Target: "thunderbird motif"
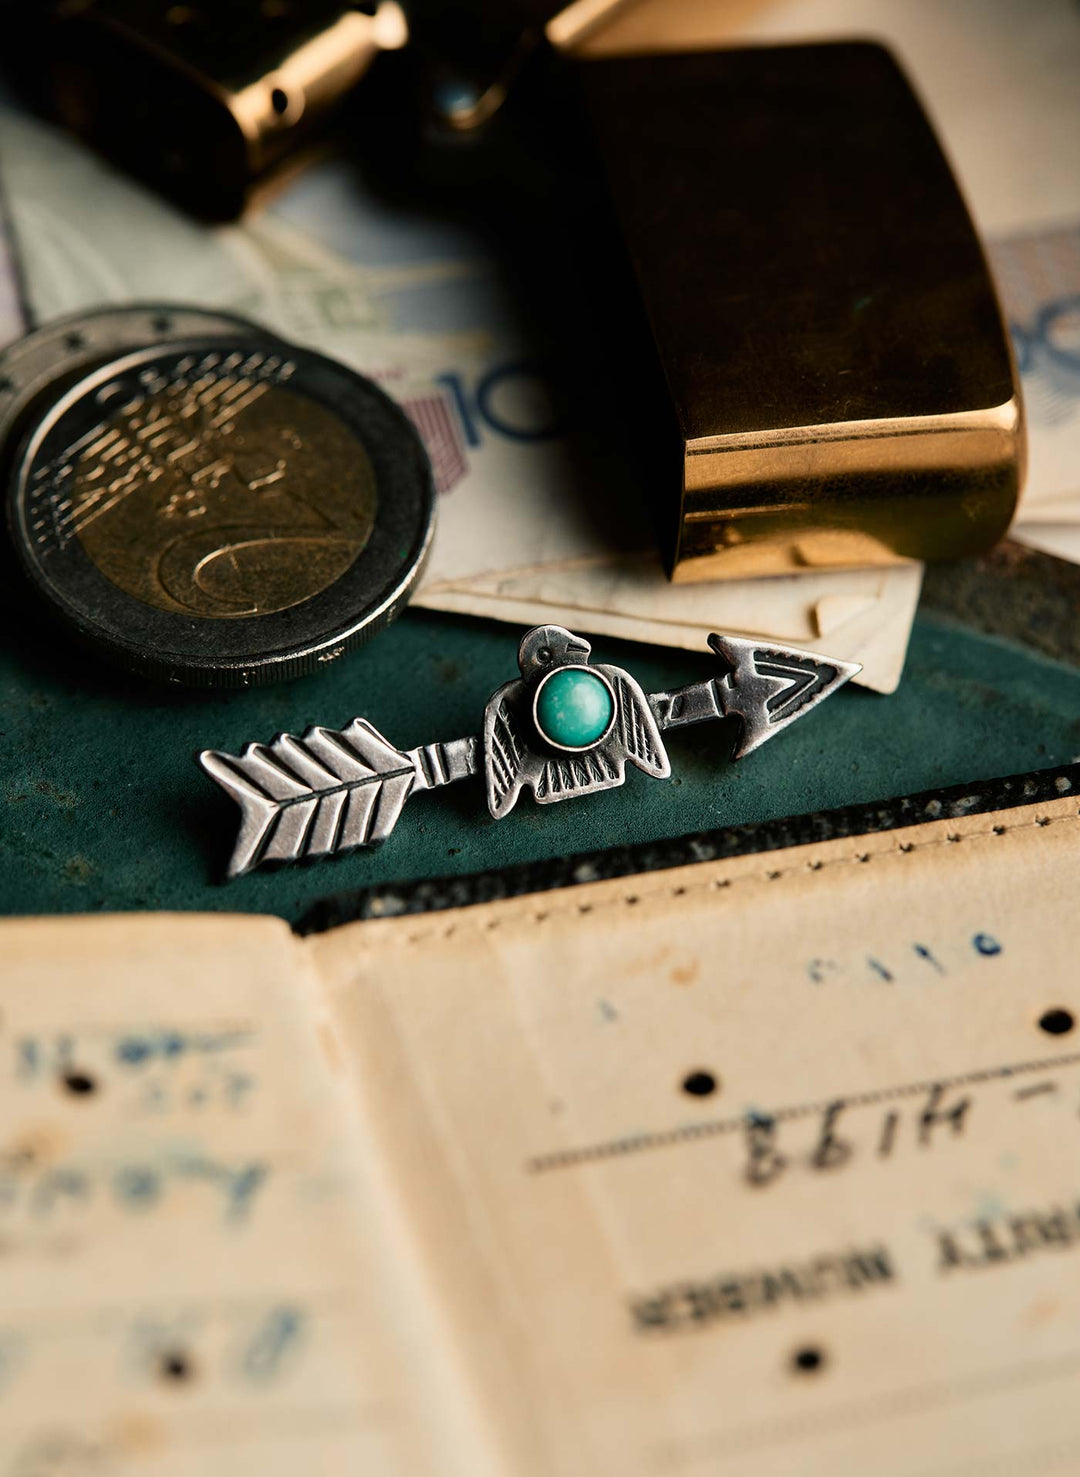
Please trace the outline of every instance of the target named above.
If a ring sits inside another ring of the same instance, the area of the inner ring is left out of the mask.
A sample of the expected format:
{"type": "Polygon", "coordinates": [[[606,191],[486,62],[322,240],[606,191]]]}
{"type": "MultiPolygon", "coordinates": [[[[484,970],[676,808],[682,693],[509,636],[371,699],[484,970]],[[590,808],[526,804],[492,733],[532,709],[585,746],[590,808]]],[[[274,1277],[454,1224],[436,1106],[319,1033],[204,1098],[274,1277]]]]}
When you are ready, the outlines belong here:
{"type": "Polygon", "coordinates": [[[486,706],[483,733],[484,767],[489,810],[496,819],[508,814],[524,785],[531,787],[537,803],[550,803],[622,785],[627,761],[654,777],[667,778],[671,771],[657,722],[646,697],[635,680],[622,669],[604,665],[588,666],[591,644],[559,626],[542,626],[529,631],[520,644],[518,659],[521,678],[499,687],[486,706]]]}
{"type": "Polygon", "coordinates": [[[653,778],[667,778],[672,771],[662,735],[667,731],[714,719],[736,717],[740,727],[731,757],[740,759],[819,704],[860,671],[859,665],[787,647],[715,634],[708,641],[721,666],[717,675],[674,691],[646,695],[631,674],[611,665],[590,663],[591,643],[560,626],[546,625],[527,631],[518,650],[519,677],[501,686],[487,703],[482,734],[398,751],[366,719],[356,718],[342,730],[310,727],[300,739],[284,733],[267,745],[251,743],[238,756],[207,749],[196,755],[200,765],[241,807],[241,824],[227,875],[237,877],[262,864],[318,857],[381,843],[390,835],[409,795],[483,773],[489,810],[497,820],[509,814],[524,787],[543,805],[623,785],[629,763],[653,778]]]}

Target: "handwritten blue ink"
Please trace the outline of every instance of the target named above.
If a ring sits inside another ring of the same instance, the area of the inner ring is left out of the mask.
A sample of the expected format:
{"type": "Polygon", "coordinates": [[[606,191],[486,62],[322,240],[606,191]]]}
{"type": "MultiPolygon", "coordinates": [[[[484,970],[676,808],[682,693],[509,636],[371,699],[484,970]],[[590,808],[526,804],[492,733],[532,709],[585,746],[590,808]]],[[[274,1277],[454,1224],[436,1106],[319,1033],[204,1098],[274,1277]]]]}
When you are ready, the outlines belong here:
{"type": "Polygon", "coordinates": [[[227,1098],[231,1107],[238,1108],[254,1087],[256,1080],[246,1073],[230,1073],[226,1085],[227,1098]]]}
{"type": "Polygon", "coordinates": [[[187,1054],[213,1054],[226,1052],[249,1043],[253,1033],[246,1029],[194,1034],[173,1030],[166,1030],[138,1033],[129,1032],[120,1037],[113,1048],[116,1059],[125,1066],[139,1067],[156,1058],[171,1062],[187,1054]]]}
{"type": "Polygon", "coordinates": [[[1001,953],[1003,946],[991,935],[984,933],[977,933],[973,938],[972,942],[975,949],[982,956],[991,957],[1001,953]]]}
{"type": "Polygon", "coordinates": [[[243,1373],[252,1383],[267,1384],[277,1376],[285,1356],[296,1344],[303,1329],[304,1313],[295,1307],[283,1306],[272,1310],[246,1346],[241,1359],[243,1373]]]}
{"type": "Polygon", "coordinates": [[[928,947],[920,943],[913,944],[914,953],[927,962],[940,974],[945,974],[945,969],[936,958],[928,947]]]}
{"type": "Polygon", "coordinates": [[[32,1078],[47,1072],[51,1074],[61,1070],[72,1061],[74,1053],[75,1041],[73,1036],[65,1033],[57,1036],[49,1049],[40,1037],[23,1037],[16,1042],[17,1074],[20,1078],[32,1078]]]}
{"type": "Polygon", "coordinates": [[[146,1040],[139,1038],[130,1037],[121,1039],[116,1045],[115,1052],[118,1060],[126,1065],[140,1065],[152,1055],[152,1048],[146,1040]]]}
{"type": "Polygon", "coordinates": [[[131,1165],[122,1167],[114,1176],[113,1185],[114,1193],[118,1200],[135,1209],[148,1209],[157,1204],[163,1191],[159,1174],[148,1166],[131,1165]]]}
{"type": "Polygon", "coordinates": [[[174,1167],[176,1173],[182,1177],[206,1180],[221,1187],[226,1200],[226,1219],[233,1222],[243,1220],[247,1215],[255,1195],[268,1176],[270,1167],[261,1161],[253,1161],[235,1169],[215,1161],[197,1156],[178,1160],[174,1167]]]}
{"type": "Polygon", "coordinates": [[[69,1168],[57,1168],[46,1173],[35,1189],[30,1202],[30,1212],[35,1215],[50,1216],[60,1200],[65,1199],[74,1202],[83,1202],[89,1198],[90,1188],[89,1178],[83,1171],[69,1168]]]}

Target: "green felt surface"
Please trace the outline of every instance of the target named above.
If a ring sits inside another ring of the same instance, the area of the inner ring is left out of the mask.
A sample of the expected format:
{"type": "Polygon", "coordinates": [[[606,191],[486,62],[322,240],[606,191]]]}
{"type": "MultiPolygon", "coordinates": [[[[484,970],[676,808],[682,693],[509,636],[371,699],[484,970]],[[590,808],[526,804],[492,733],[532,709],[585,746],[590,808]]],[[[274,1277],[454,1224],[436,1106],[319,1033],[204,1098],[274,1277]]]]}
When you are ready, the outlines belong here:
{"type": "MultiPolygon", "coordinates": [[[[193,750],[210,746],[236,752],[244,742],[319,723],[335,728],[363,714],[400,748],[477,731],[488,694],[516,671],[517,628],[412,611],[366,649],[317,676],[261,690],[212,696],[158,688],[128,680],[64,645],[60,636],[12,638],[0,658],[0,907],[7,913],[45,913],[110,909],[189,909],[275,912],[293,921],[321,895],[367,884],[481,870],[563,854],[865,801],[1068,762],[1080,754],[1080,672],[1002,641],[919,619],[898,693],[884,698],[850,687],[764,748],[734,766],[726,762],[728,736],[716,724],[669,735],[673,779],[661,783],[632,771],[624,789],[541,809],[525,798],[505,821],[490,820],[476,779],[411,799],[391,839],[379,851],[266,872],[221,884],[239,812],[193,763],[193,750]]],[[[649,691],[700,678],[710,672],[710,659],[597,639],[594,656],[629,668],[649,691]]]]}

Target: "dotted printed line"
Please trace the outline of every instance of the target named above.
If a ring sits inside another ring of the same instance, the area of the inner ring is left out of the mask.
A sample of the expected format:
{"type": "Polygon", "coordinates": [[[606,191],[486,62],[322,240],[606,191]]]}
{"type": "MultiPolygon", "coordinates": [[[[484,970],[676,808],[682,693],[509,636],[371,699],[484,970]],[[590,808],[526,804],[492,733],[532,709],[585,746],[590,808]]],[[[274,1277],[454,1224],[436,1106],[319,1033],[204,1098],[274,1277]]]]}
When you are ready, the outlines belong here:
{"type": "Polygon", "coordinates": [[[1035,1072],[1059,1069],[1080,1064],[1080,1051],[1070,1054],[970,1071],[952,1076],[898,1085],[802,1104],[791,1105],[757,1115],[741,1114],[728,1118],[707,1121],[652,1133],[644,1133],[536,1156],[526,1161],[527,1172],[535,1174],[572,1167],[585,1163],[713,1137],[758,1124],[767,1125],[821,1114],[830,1109],[867,1106],[959,1087],[976,1085],[1035,1072]]]}
{"type": "Polygon", "coordinates": [[[496,915],[479,921],[471,909],[453,923],[426,927],[406,935],[404,940],[395,940],[395,945],[416,945],[449,939],[457,934],[475,931],[483,933],[527,925],[539,925],[562,918],[587,915],[661,899],[688,897],[721,890],[750,881],[775,881],[841,866],[862,865],[883,858],[909,855],[935,847],[952,845],[1034,829],[1080,821],[1080,807],[1065,816],[1036,816],[1033,820],[997,825],[975,831],[948,834],[925,840],[902,843],[879,851],[857,852],[839,857],[746,873],[736,878],[714,877],[693,882],[641,889],[592,902],[556,903],[527,912],[515,912],[508,916],[496,915]]]}
{"type": "MultiPolygon", "coordinates": [[[[471,930],[484,933],[620,908],[660,899],[687,897],[722,890],[744,881],[775,881],[841,866],[863,865],[884,857],[908,856],[928,849],[1003,836],[1080,821],[1080,808],[1061,816],[1036,815],[1032,819],[959,833],[950,833],[869,852],[854,852],[843,856],[747,873],[735,878],[711,877],[700,881],[635,890],[595,902],[561,903],[505,917],[496,915],[479,922],[471,911],[454,924],[424,928],[405,935],[404,944],[415,945],[444,940],[471,930]]],[[[605,1159],[693,1142],[744,1129],[755,1121],[767,1124],[819,1114],[833,1107],[867,1106],[961,1086],[970,1086],[1033,1072],[1051,1070],[1080,1064],[1080,1053],[975,1070],[952,1077],[908,1083],[810,1103],[790,1105],[756,1118],[743,1114],[536,1155],[525,1162],[527,1173],[543,1173],[605,1159]]]]}

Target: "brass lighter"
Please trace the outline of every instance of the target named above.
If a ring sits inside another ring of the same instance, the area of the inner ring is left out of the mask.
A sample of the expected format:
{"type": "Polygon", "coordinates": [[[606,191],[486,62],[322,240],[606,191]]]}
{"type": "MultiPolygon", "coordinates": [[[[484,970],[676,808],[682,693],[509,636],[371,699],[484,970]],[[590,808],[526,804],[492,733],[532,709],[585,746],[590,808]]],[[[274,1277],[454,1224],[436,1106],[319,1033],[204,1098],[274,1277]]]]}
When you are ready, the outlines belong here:
{"type": "Polygon", "coordinates": [[[988,548],[1006,531],[1019,496],[1024,460],[1024,421],[1016,371],[989,270],[972,221],[930,124],[896,61],[878,44],[854,42],[583,61],[581,72],[617,215],[647,314],[665,384],[654,413],[668,436],[660,490],[663,535],[673,579],[688,581],[962,556],[988,548]]]}

